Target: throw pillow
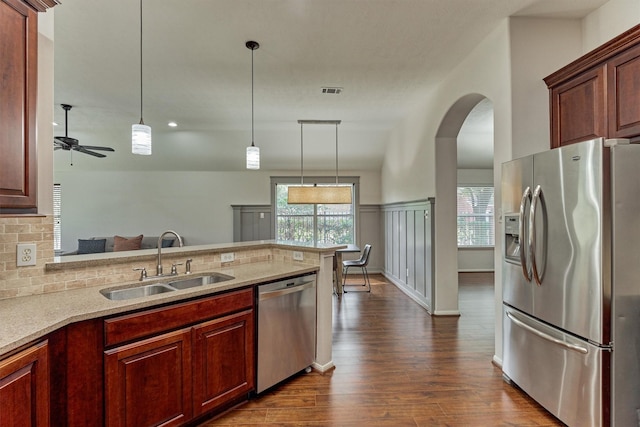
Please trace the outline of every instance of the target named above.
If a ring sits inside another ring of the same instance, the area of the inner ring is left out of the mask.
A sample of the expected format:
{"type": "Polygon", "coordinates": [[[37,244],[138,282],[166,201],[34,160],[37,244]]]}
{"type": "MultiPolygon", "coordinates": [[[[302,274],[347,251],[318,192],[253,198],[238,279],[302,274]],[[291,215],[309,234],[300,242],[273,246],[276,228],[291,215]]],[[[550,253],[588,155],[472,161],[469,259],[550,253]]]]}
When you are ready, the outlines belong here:
{"type": "Polygon", "coordinates": [[[135,237],[129,238],[118,236],[114,236],[114,252],[118,251],[139,250],[141,247],[143,236],[142,234],[135,237]]]}
{"type": "Polygon", "coordinates": [[[77,254],[84,254],[101,253],[105,252],[106,239],[78,239],[78,247],[77,254]]]}
{"type": "Polygon", "coordinates": [[[174,243],[175,239],[162,239],[161,246],[163,248],[172,247],[174,243]]]}

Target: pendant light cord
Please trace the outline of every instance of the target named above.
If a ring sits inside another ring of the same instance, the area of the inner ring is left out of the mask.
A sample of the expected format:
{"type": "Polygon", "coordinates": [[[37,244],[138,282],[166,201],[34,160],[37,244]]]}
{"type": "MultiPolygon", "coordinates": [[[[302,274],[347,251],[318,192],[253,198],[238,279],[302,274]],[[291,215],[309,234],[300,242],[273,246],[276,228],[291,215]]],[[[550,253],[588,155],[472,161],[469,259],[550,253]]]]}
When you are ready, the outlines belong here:
{"type": "Polygon", "coordinates": [[[142,49],[143,47],[143,11],[142,0],[140,0],[140,114],[141,116],[139,124],[144,124],[143,119],[143,64],[143,53],[142,49]]]}
{"type": "Polygon", "coordinates": [[[300,135],[301,143],[301,185],[305,184],[304,183],[303,166],[303,123],[300,123],[301,137],[300,135]]]}
{"type": "Polygon", "coordinates": [[[336,142],[336,186],[338,183],[338,123],[336,123],[335,126],[336,138],[335,136],[336,142]]]}
{"type": "Polygon", "coordinates": [[[251,145],[253,148],[254,144],[254,49],[251,49],[251,57],[252,61],[251,70],[251,95],[252,93],[251,102],[251,116],[252,114],[251,127],[252,132],[251,145]]]}

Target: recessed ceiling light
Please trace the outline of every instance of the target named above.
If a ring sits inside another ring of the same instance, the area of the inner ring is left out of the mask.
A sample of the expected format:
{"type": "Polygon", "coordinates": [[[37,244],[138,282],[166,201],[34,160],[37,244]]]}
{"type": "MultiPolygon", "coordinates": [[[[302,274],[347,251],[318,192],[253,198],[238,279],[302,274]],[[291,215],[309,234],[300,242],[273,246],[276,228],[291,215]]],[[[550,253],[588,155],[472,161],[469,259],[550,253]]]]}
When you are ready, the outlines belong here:
{"type": "Polygon", "coordinates": [[[170,122],[168,122],[168,126],[173,127],[177,127],[177,123],[172,121],[170,122]]]}
{"type": "Polygon", "coordinates": [[[52,122],[53,127],[54,126],[58,126],[58,123],[54,122],[52,122]]]}

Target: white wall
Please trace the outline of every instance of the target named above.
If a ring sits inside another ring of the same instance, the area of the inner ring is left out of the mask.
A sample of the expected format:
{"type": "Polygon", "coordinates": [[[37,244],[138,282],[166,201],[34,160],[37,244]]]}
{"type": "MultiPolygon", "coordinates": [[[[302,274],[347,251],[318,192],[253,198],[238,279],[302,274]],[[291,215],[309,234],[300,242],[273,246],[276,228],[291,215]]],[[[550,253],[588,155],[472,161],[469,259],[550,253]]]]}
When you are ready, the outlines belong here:
{"type": "MultiPolygon", "coordinates": [[[[77,247],[77,239],[95,236],[132,236],[140,234],[155,236],[168,229],[172,229],[184,236],[187,244],[223,243],[233,241],[233,211],[230,205],[249,204],[270,204],[270,175],[292,175],[285,172],[135,172],[120,171],[116,172],[55,172],[55,182],[62,185],[62,251],[74,251],[77,247]]],[[[374,172],[343,171],[341,175],[360,176],[360,202],[366,204],[378,204],[380,200],[380,175],[374,172]]]]}
{"type": "Polygon", "coordinates": [[[582,42],[582,52],[586,53],[590,51],[634,26],[640,23],[640,2],[637,0],[610,0],[597,10],[587,16],[582,22],[583,32],[584,36],[582,42]]]}
{"type": "Polygon", "coordinates": [[[53,215],[53,193],[52,189],[53,167],[53,151],[49,142],[53,140],[53,108],[54,86],[53,82],[54,58],[54,33],[53,29],[54,15],[53,9],[49,9],[46,13],[38,13],[38,67],[37,110],[37,132],[36,136],[37,144],[38,182],[38,214],[53,215]]]}

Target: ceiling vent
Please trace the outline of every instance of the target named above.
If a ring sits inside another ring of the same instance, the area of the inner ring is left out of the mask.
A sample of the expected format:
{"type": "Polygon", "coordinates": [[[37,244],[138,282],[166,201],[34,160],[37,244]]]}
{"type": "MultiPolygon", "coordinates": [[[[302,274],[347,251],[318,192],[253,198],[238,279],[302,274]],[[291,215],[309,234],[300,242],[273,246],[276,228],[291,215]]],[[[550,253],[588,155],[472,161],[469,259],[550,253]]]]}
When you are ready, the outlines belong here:
{"type": "Polygon", "coordinates": [[[322,93],[325,94],[335,94],[337,95],[342,93],[343,88],[339,87],[323,87],[322,89],[322,93]]]}

